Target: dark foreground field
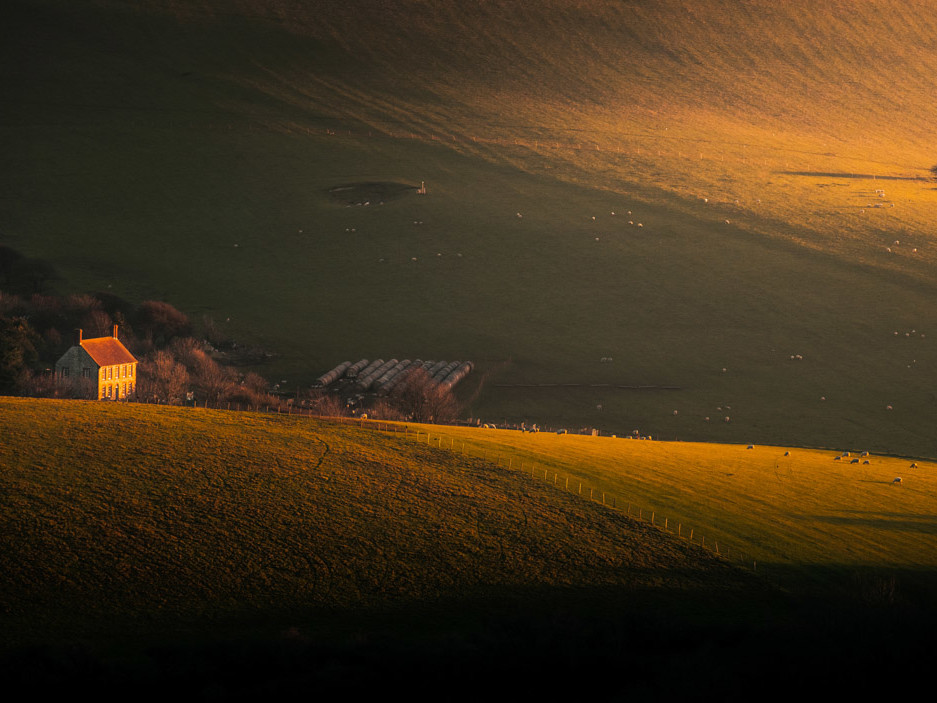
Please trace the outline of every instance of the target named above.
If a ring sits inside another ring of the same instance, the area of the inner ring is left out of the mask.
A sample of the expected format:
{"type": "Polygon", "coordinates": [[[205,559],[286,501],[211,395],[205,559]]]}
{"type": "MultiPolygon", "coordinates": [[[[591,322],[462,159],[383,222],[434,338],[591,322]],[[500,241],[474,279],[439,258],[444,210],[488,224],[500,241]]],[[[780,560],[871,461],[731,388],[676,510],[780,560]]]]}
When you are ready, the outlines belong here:
{"type": "Polygon", "coordinates": [[[4,631],[0,672],[8,689],[62,694],[89,690],[104,698],[251,700],[264,695],[378,695],[397,691],[421,699],[503,698],[530,695],[587,699],[667,699],[673,696],[732,698],[796,694],[804,687],[827,693],[867,692],[892,686],[895,670],[905,682],[923,678],[935,612],[924,595],[895,593],[901,574],[854,568],[852,589],[787,592],[666,531],[496,465],[364,428],[299,418],[75,402],[7,400],[0,421],[0,540],[0,625],[4,631]]]}

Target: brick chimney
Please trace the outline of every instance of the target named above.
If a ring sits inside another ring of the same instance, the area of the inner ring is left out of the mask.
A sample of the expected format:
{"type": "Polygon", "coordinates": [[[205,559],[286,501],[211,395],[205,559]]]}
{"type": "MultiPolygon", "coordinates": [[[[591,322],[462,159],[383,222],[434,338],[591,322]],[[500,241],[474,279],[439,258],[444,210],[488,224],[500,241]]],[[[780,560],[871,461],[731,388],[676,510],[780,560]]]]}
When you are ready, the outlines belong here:
{"type": "Polygon", "coordinates": [[[113,333],[112,335],[114,339],[118,339],[118,326],[116,323],[113,327],[113,333]]]}
{"type": "Polygon", "coordinates": [[[78,333],[78,343],[79,347],[82,343],[83,339],[83,331],[80,327],[77,331],[78,333]]]}

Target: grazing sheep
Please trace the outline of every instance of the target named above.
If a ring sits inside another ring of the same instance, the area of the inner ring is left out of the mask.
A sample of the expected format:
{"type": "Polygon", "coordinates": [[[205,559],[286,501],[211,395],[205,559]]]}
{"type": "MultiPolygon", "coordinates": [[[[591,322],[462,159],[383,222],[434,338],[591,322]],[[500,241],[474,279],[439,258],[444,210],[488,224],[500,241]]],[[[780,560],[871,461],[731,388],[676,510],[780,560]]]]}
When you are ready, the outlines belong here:
{"type": "Polygon", "coordinates": [[[747,446],[747,449],[751,450],[754,449],[754,446],[750,444],[750,445],[747,446]]]}
{"type": "Polygon", "coordinates": [[[868,459],[864,461],[863,464],[866,465],[870,464],[870,462],[868,459]]]}
{"type": "Polygon", "coordinates": [[[910,468],[918,468],[916,462],[912,462],[912,465],[911,463],[910,468]]]}
{"type": "Polygon", "coordinates": [[[851,464],[857,464],[859,463],[859,459],[857,458],[853,458],[850,463],[851,464]]]}
{"type": "Polygon", "coordinates": [[[790,456],[790,451],[785,451],[784,455],[785,457],[790,456]]]}
{"type": "Polygon", "coordinates": [[[901,477],[896,477],[892,482],[892,484],[896,484],[901,485],[902,481],[901,477]]]}
{"type": "Polygon", "coordinates": [[[837,461],[841,460],[842,457],[841,456],[837,456],[832,460],[837,461]]]}

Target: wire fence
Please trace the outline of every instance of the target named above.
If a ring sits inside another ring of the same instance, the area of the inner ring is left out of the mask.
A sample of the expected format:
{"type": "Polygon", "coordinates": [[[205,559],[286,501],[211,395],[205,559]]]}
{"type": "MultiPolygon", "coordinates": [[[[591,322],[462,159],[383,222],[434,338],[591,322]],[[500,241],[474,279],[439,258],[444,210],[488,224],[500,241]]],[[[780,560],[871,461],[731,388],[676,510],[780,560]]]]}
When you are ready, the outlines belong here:
{"type": "Polygon", "coordinates": [[[377,421],[367,421],[340,419],[344,422],[360,422],[378,431],[400,434],[417,442],[444,451],[489,462],[501,468],[527,475],[532,480],[544,483],[566,493],[623,513],[630,518],[645,522],[691,544],[707,550],[736,565],[747,569],[780,587],[782,576],[779,570],[767,569],[752,556],[713,535],[703,527],[691,525],[662,513],[659,509],[642,504],[639,500],[585,481],[581,477],[573,476],[519,455],[512,455],[510,451],[480,448],[453,436],[421,429],[413,429],[405,424],[377,421]]]}

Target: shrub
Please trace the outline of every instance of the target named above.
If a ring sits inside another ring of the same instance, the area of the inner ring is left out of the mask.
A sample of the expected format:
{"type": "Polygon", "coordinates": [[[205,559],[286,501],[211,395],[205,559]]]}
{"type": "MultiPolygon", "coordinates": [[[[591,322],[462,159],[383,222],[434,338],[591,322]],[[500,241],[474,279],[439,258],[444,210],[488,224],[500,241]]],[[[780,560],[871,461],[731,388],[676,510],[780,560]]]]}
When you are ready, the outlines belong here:
{"type": "Polygon", "coordinates": [[[149,300],[140,304],[134,316],[133,322],[137,335],[153,343],[158,347],[164,347],[175,338],[188,336],[191,331],[191,325],[187,316],[170,304],[162,301],[155,301],[149,300]]]}

